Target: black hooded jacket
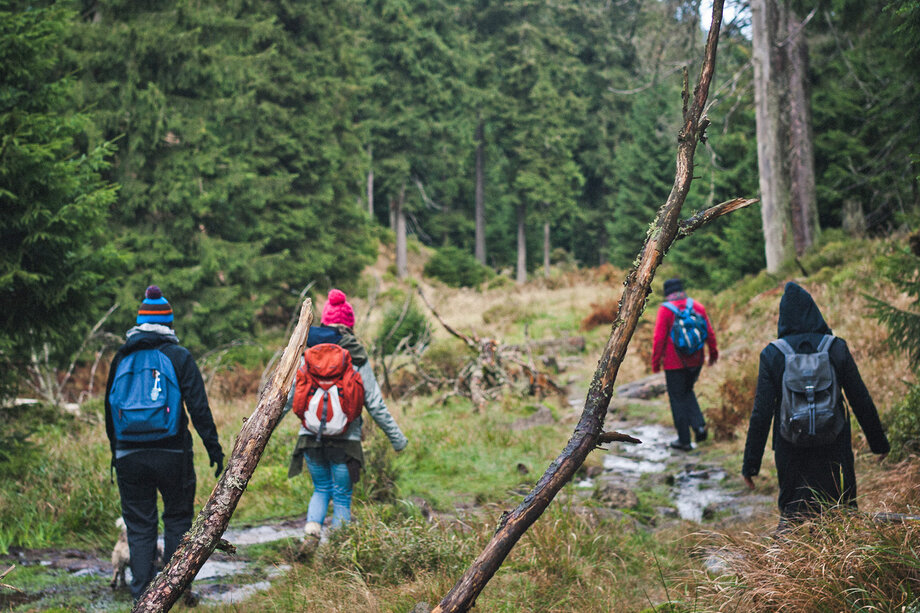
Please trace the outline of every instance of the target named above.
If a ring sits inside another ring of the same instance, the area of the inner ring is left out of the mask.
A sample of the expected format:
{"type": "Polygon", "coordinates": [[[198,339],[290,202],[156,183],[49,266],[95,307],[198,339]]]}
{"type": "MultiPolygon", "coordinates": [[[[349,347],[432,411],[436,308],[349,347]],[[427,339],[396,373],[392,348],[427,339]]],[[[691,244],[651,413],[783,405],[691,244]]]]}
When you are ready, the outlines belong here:
{"type": "MultiPolygon", "coordinates": [[[[779,506],[784,514],[797,512],[799,502],[811,500],[816,494],[851,504],[857,496],[849,419],[835,441],[826,446],[803,449],[794,446],[779,435],[779,411],[782,394],[782,380],[785,368],[785,356],[771,343],[761,352],[756,394],[745,447],[742,474],[746,476],[758,475],[766,442],[772,423],[774,451],[780,489],[779,506]]],[[[828,349],[829,358],[836,372],[838,381],[866,437],[872,452],[880,454],[889,452],[889,444],[879,419],[878,412],[844,340],[836,337],[828,349]]],[[[779,306],[778,337],[786,340],[797,353],[815,353],[823,336],[832,333],[810,294],[794,282],[788,282],[779,306]]]]}
{"type": "Polygon", "coordinates": [[[151,332],[138,332],[130,336],[127,341],[117,352],[110,367],[105,396],[105,416],[106,428],[114,461],[115,449],[136,449],[145,448],[179,450],[187,451],[192,449],[192,440],[188,427],[189,415],[211,459],[221,458],[223,454],[200,372],[190,352],[175,341],[175,337],[151,332]],[[138,350],[156,348],[166,355],[173,364],[177,377],[183,403],[187,411],[182,412],[179,432],[173,437],[152,442],[126,442],[116,440],[112,418],[109,396],[118,365],[125,356],[138,350]]]}

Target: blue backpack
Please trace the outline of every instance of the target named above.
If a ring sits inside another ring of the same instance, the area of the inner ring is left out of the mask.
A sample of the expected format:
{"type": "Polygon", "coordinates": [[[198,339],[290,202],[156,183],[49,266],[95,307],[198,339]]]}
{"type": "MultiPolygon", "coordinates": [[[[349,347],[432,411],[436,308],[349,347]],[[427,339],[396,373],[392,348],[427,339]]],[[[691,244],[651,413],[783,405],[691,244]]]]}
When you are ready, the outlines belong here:
{"type": "Polygon", "coordinates": [[[679,309],[672,302],[663,302],[664,306],[674,313],[675,317],[670,334],[671,339],[678,353],[689,356],[698,352],[702,349],[708,336],[708,327],[705,318],[699,313],[693,309],[693,300],[688,297],[684,310],[679,309]]]}
{"type": "Polygon", "coordinates": [[[167,356],[156,349],[143,349],[129,354],[122,359],[118,365],[109,396],[115,435],[118,440],[129,442],[150,442],[174,436],[179,433],[181,406],[181,395],[174,366],[167,356]]]}

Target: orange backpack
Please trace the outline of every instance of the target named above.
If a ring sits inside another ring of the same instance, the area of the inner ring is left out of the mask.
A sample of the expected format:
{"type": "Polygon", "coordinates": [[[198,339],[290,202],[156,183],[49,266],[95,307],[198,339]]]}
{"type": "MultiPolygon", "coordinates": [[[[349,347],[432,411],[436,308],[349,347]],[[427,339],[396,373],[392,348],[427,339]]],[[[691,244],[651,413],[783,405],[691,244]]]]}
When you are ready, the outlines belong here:
{"type": "Polygon", "coordinates": [[[319,441],[323,435],[334,436],[342,434],[361,413],[364,402],[364,386],[360,376],[353,368],[350,353],[336,344],[322,343],[305,350],[304,364],[298,371],[292,410],[301,420],[305,428],[316,435],[319,441]]]}

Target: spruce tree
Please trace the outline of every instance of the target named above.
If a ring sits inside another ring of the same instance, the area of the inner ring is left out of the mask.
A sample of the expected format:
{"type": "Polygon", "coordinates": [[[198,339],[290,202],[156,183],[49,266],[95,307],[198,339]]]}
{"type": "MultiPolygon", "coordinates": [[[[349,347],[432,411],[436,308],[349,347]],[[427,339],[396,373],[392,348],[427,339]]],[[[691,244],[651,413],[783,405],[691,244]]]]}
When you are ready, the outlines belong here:
{"type": "Polygon", "coordinates": [[[258,322],[282,322],[300,288],[312,281],[337,284],[353,279],[374,254],[366,216],[358,204],[363,158],[355,124],[358,100],[355,73],[360,69],[355,31],[356,3],[280,4],[268,2],[137,3],[117,0],[103,4],[75,33],[76,65],[82,70],[84,94],[103,136],[119,139],[120,149],[112,178],[124,185],[113,215],[119,249],[132,255],[121,275],[120,301],[134,303],[145,285],[157,282],[174,304],[183,341],[194,347],[212,346],[250,335],[258,322]]]}
{"type": "Polygon", "coordinates": [[[48,348],[53,358],[61,359],[72,351],[104,308],[117,256],[107,241],[111,238],[105,222],[108,208],[115,199],[116,188],[99,178],[113,149],[109,143],[89,144],[86,116],[77,111],[73,81],[62,72],[62,41],[70,15],[59,8],[20,7],[19,3],[5,2],[0,5],[0,130],[4,137],[0,153],[0,353],[0,399],[15,391],[16,380],[33,354],[48,348]]]}

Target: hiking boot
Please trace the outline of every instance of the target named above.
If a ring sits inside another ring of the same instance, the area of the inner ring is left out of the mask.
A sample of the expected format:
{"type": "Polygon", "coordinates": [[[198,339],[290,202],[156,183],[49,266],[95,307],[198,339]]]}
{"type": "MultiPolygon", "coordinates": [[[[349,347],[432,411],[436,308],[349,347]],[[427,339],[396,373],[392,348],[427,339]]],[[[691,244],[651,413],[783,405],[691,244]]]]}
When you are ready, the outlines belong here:
{"type": "Polygon", "coordinates": [[[302,561],[306,561],[312,558],[320,543],[321,535],[321,525],[316,522],[307,522],[304,531],[304,539],[297,553],[297,558],[302,561]]]}
{"type": "Polygon", "coordinates": [[[697,443],[703,442],[703,441],[707,440],[708,436],[708,429],[704,424],[702,427],[694,429],[695,438],[697,443]]]}
{"type": "Polygon", "coordinates": [[[671,448],[686,452],[690,451],[694,448],[691,443],[682,443],[678,438],[669,444],[671,448]]]}
{"type": "Polygon", "coordinates": [[[315,539],[318,542],[321,536],[322,526],[317,522],[307,521],[304,530],[304,539],[307,540],[315,539]]]}

